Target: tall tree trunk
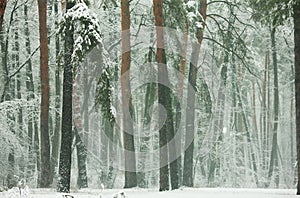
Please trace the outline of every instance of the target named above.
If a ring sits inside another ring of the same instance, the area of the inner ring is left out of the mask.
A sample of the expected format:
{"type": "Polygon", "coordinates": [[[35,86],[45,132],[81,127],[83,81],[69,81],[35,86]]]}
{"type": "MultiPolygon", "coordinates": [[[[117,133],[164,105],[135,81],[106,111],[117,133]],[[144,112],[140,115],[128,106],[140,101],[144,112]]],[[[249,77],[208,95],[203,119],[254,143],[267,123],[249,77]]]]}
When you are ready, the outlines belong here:
{"type": "MultiPolygon", "coordinates": [[[[179,69],[181,76],[179,76],[178,89],[178,94],[179,98],[177,99],[180,100],[176,103],[175,124],[177,130],[182,130],[184,129],[179,129],[181,118],[182,120],[182,111],[181,107],[183,95],[184,81],[186,73],[186,64],[187,52],[188,38],[188,34],[189,24],[187,23],[185,29],[183,37],[182,51],[179,69]]],[[[178,168],[179,186],[183,185],[182,184],[183,176],[183,169],[181,153],[182,153],[182,132],[179,139],[177,137],[178,141],[176,141],[177,149],[178,147],[177,152],[180,153],[180,157],[178,159],[178,168]]]]}
{"type": "Polygon", "coordinates": [[[166,61],[166,55],[164,45],[164,34],[163,1],[161,0],[154,0],[153,3],[156,30],[157,46],[158,77],[158,103],[165,107],[159,109],[159,119],[161,128],[159,130],[159,136],[160,158],[160,191],[164,191],[169,189],[169,174],[168,165],[170,165],[170,172],[171,188],[176,190],[179,186],[178,171],[178,161],[176,153],[176,143],[173,138],[174,138],[174,125],[172,105],[172,100],[170,86],[166,61]],[[161,123],[164,119],[166,123],[161,123]]]}
{"type": "MultiPolygon", "coordinates": [[[[52,182],[53,184],[53,179],[56,173],[55,171],[58,164],[58,157],[60,145],[60,129],[61,121],[60,123],[61,116],[59,112],[61,111],[61,81],[60,72],[61,62],[59,58],[60,48],[60,36],[57,34],[55,37],[55,56],[56,60],[55,77],[55,122],[54,133],[51,140],[51,146],[52,144],[51,151],[51,168],[52,182]]],[[[56,16],[58,15],[58,1],[56,0],[54,4],[55,17],[56,16]]],[[[55,19],[55,29],[58,29],[58,19],[55,19]]]]}
{"type": "MultiPolygon", "coordinates": [[[[63,98],[62,115],[61,138],[61,145],[59,165],[59,175],[60,179],[58,185],[58,191],[67,193],[70,192],[70,182],[71,170],[72,138],[73,138],[72,133],[72,100],[73,84],[72,86],[73,78],[73,66],[71,61],[71,57],[73,52],[74,37],[73,39],[74,28],[70,21],[65,30],[65,39],[64,48],[65,52],[64,57],[64,63],[63,88],[63,98]]],[[[69,10],[76,4],[72,1],[67,1],[66,9],[69,10]]]]}
{"type": "Polygon", "coordinates": [[[193,49],[191,57],[190,67],[189,74],[189,84],[191,85],[188,89],[188,100],[186,112],[186,126],[185,149],[184,160],[183,179],[183,185],[186,186],[193,187],[193,166],[194,142],[195,128],[194,124],[195,116],[195,94],[196,90],[197,72],[197,66],[200,50],[201,45],[203,40],[203,32],[204,34],[206,16],[207,2],[206,0],[200,0],[200,9],[199,11],[204,21],[202,23],[202,28],[197,29],[196,35],[198,42],[193,45],[193,49]]]}
{"type": "Polygon", "coordinates": [[[276,41],[275,43],[276,36],[275,38],[276,27],[272,27],[271,33],[271,37],[272,57],[273,64],[274,78],[274,121],[272,141],[272,146],[271,155],[268,175],[269,183],[270,181],[274,171],[275,173],[275,183],[277,189],[279,186],[279,178],[278,155],[277,150],[278,152],[277,133],[278,127],[279,107],[279,100],[278,79],[278,71],[277,60],[276,41]]]}
{"type": "MultiPolygon", "coordinates": [[[[151,120],[151,116],[149,111],[154,102],[154,99],[156,91],[155,87],[155,83],[148,83],[146,86],[146,91],[144,100],[145,102],[142,123],[143,121],[143,126],[142,130],[147,130],[147,132],[145,131],[142,133],[147,134],[147,133],[151,134],[151,126],[150,128],[151,120]]],[[[148,170],[146,168],[149,158],[147,159],[148,155],[140,155],[138,160],[139,168],[139,169],[143,171],[138,172],[137,178],[138,180],[138,186],[143,188],[147,188],[149,183],[146,178],[148,174],[146,174],[148,170]]],[[[145,153],[149,151],[151,137],[147,135],[148,136],[142,137],[140,139],[140,146],[139,150],[141,153],[145,153]]],[[[147,59],[147,63],[149,63],[150,64],[153,60],[153,50],[152,46],[149,46],[148,50],[147,59]]],[[[150,43],[153,43],[154,35],[154,33],[151,28],[150,39],[150,43]]]]}
{"type": "MultiPolygon", "coordinates": [[[[28,139],[29,144],[28,145],[28,158],[29,162],[28,162],[26,178],[27,179],[29,180],[35,169],[34,163],[35,165],[33,154],[34,154],[33,149],[34,151],[33,141],[34,129],[33,125],[35,121],[35,117],[31,115],[28,119],[27,127],[28,139]]],[[[33,100],[35,98],[34,93],[34,88],[32,70],[32,63],[31,59],[30,59],[27,64],[26,69],[26,83],[27,97],[27,101],[33,100]]],[[[28,15],[28,7],[26,3],[24,6],[25,30],[25,44],[27,56],[31,54],[31,45],[29,36],[28,15]]],[[[27,109],[30,112],[34,111],[34,108],[31,107],[27,109]]]]}
{"type": "Polygon", "coordinates": [[[49,85],[48,62],[48,48],[47,25],[47,0],[38,0],[39,19],[40,39],[40,64],[41,96],[41,110],[40,119],[41,141],[41,180],[40,187],[44,188],[49,187],[51,183],[50,178],[50,152],[49,129],[49,101],[49,89],[50,89],[49,85]]]}
{"type": "Polygon", "coordinates": [[[123,121],[123,132],[125,155],[125,188],[137,187],[136,166],[136,160],[134,144],[134,139],[133,132],[134,134],[133,124],[131,119],[133,114],[132,98],[131,94],[130,79],[130,64],[131,60],[130,43],[130,19],[129,0],[121,0],[122,24],[122,58],[121,79],[122,99],[123,121]]]}
{"type": "Polygon", "coordinates": [[[296,106],[296,131],[297,151],[298,175],[297,195],[300,195],[300,164],[300,114],[300,0],[297,0],[294,5],[293,9],[294,15],[293,14],[294,22],[294,41],[295,49],[294,47],[295,59],[295,86],[296,106]]]}
{"type": "MultiPolygon", "coordinates": [[[[14,45],[13,47],[14,57],[12,61],[13,61],[16,68],[19,68],[20,64],[20,53],[19,34],[19,23],[17,22],[15,22],[14,37],[14,45]]],[[[25,139],[24,140],[23,127],[23,114],[22,107],[18,108],[17,119],[16,125],[17,123],[17,128],[16,128],[18,136],[21,142],[21,146],[23,147],[24,146],[25,147],[24,143],[23,143],[25,139]]],[[[20,100],[22,95],[21,94],[21,75],[19,71],[16,76],[15,82],[16,84],[16,98],[20,100]]],[[[25,157],[23,153],[22,152],[19,165],[20,177],[24,178],[25,174],[24,175],[25,169],[25,164],[24,157],[25,157]]],[[[16,12],[16,18],[18,18],[18,12],[16,12]]]]}
{"type": "MultiPolygon", "coordinates": [[[[268,114],[269,101],[268,96],[269,98],[269,82],[268,84],[269,76],[269,52],[268,50],[266,51],[265,60],[264,80],[263,83],[262,100],[261,125],[261,143],[262,161],[262,170],[265,171],[268,169],[267,161],[268,155],[268,148],[267,137],[269,126],[268,128],[269,112],[268,114]]],[[[263,184],[267,186],[267,183],[263,184]]]]}
{"type": "MultiPolygon", "coordinates": [[[[166,81],[166,58],[164,46],[164,39],[163,28],[164,24],[163,15],[163,0],[153,0],[153,5],[155,21],[156,30],[157,44],[157,51],[158,73],[158,103],[165,107],[167,90],[161,83],[162,82],[166,81]]],[[[167,131],[166,124],[163,124],[163,126],[159,125],[161,127],[159,131],[159,153],[160,157],[159,186],[159,191],[169,190],[169,173],[168,160],[167,137],[167,131]]],[[[159,120],[164,120],[165,116],[165,113],[161,107],[159,110],[159,120]]]]}

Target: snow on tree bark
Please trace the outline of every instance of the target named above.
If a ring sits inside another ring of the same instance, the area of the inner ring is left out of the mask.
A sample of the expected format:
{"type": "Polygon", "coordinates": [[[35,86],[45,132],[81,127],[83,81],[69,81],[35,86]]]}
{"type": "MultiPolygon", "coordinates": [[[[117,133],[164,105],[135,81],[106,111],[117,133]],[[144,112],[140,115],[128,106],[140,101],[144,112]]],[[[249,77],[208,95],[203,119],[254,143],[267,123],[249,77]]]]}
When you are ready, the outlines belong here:
{"type": "MultiPolygon", "coordinates": [[[[72,57],[74,41],[73,35],[74,31],[73,25],[70,20],[65,23],[66,28],[64,29],[65,39],[64,49],[65,51],[64,58],[64,62],[63,87],[62,121],[61,132],[61,145],[59,165],[59,174],[58,191],[60,192],[69,193],[70,191],[71,163],[71,158],[72,152],[71,148],[72,144],[72,104],[73,72],[72,57]]],[[[67,11],[72,8],[75,4],[73,2],[67,1],[67,11]]]]}

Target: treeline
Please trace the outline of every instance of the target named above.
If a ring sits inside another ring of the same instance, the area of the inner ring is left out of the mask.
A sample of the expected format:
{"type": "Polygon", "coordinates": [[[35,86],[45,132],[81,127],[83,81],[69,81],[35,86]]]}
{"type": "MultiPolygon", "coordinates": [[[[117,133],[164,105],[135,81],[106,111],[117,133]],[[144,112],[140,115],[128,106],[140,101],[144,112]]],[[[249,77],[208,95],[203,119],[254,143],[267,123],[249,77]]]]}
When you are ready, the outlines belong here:
{"type": "Polygon", "coordinates": [[[0,178],[4,186],[13,187],[17,178],[25,178],[32,187],[57,187],[60,192],[70,192],[70,186],[99,188],[103,184],[105,188],[158,187],[160,191],[176,189],[181,186],[196,187],[262,187],[293,188],[297,182],[297,142],[298,132],[297,97],[298,89],[299,48],[296,41],[299,37],[299,2],[260,2],[247,0],[236,3],[235,1],[177,0],[169,2],[160,0],[146,1],[111,0],[95,1],[46,1],[42,0],[10,1],[0,1],[1,49],[0,124],[1,130],[0,178]]]}

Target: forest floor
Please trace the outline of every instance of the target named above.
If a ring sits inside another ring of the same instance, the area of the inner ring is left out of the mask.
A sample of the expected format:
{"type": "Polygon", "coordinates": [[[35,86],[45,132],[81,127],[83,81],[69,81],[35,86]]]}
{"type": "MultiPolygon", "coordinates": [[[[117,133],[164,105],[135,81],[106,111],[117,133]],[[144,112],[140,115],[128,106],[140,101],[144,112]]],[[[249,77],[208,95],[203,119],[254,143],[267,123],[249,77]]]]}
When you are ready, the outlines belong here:
{"type": "MultiPolygon", "coordinates": [[[[74,198],[113,198],[116,193],[120,192],[124,192],[127,198],[183,198],[181,197],[190,198],[296,198],[296,191],[289,189],[243,189],[221,188],[186,188],[173,191],[158,192],[157,190],[139,189],[112,190],[96,190],[88,189],[70,192],[74,198]]],[[[53,189],[33,189],[25,191],[21,197],[18,192],[4,192],[0,193],[0,198],[62,198],[62,196],[53,189]]]]}

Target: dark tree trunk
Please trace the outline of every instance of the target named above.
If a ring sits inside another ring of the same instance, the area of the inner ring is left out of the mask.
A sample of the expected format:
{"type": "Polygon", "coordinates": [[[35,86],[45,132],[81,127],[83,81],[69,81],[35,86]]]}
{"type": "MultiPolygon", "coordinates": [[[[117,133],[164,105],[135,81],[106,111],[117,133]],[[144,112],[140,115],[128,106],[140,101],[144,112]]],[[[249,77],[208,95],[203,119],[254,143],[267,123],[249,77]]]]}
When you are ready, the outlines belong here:
{"type": "Polygon", "coordinates": [[[49,120],[49,78],[48,69],[48,48],[47,25],[47,0],[38,0],[39,19],[40,39],[40,64],[41,96],[41,110],[40,119],[41,141],[41,180],[40,187],[45,188],[50,187],[50,147],[48,122],[49,120]]]}
{"type": "Polygon", "coordinates": [[[186,113],[186,125],[185,146],[184,160],[183,177],[183,184],[184,186],[193,187],[193,162],[194,140],[195,128],[194,124],[195,116],[195,94],[196,90],[197,70],[197,64],[200,50],[200,46],[198,44],[194,44],[192,53],[189,74],[189,84],[191,85],[188,89],[187,97],[188,99],[186,113]]]}
{"type": "Polygon", "coordinates": [[[294,16],[293,14],[294,22],[294,41],[295,49],[294,47],[295,59],[295,85],[296,105],[296,133],[297,149],[298,179],[297,191],[297,195],[300,195],[300,164],[300,114],[300,0],[297,0],[293,8],[294,16]]]}
{"type": "MultiPolygon", "coordinates": [[[[157,61],[159,65],[158,68],[158,81],[162,80],[166,80],[165,72],[166,60],[165,50],[163,46],[164,45],[163,30],[159,28],[163,28],[163,0],[153,0],[153,5],[155,21],[156,28],[157,44],[157,61]]],[[[159,149],[160,160],[159,183],[159,191],[164,191],[169,190],[169,172],[168,161],[167,138],[167,131],[166,126],[167,125],[163,124],[159,131],[159,149]]],[[[166,101],[165,97],[165,93],[166,89],[162,84],[158,83],[158,104],[164,105],[165,101],[166,101]]],[[[162,109],[160,107],[159,114],[159,120],[164,120],[165,115],[162,109]]]]}
{"type": "Polygon", "coordinates": [[[123,121],[123,132],[125,155],[125,188],[137,187],[136,166],[136,160],[134,144],[133,127],[132,119],[131,121],[133,111],[131,91],[130,82],[130,64],[131,60],[130,43],[130,19],[129,0],[121,0],[122,24],[122,60],[121,77],[122,99],[123,121]]]}
{"type": "Polygon", "coordinates": [[[206,0],[200,0],[200,9],[199,11],[204,21],[203,21],[202,25],[202,29],[197,28],[196,37],[198,39],[198,43],[194,44],[192,53],[191,58],[190,66],[189,75],[188,81],[191,86],[188,89],[188,100],[186,112],[186,127],[185,148],[184,160],[183,179],[183,186],[193,187],[193,160],[194,140],[195,128],[194,124],[195,116],[195,98],[197,75],[197,66],[200,50],[201,45],[203,40],[203,35],[205,27],[206,14],[207,4],[206,0]]]}
{"type": "MultiPolygon", "coordinates": [[[[73,52],[73,48],[74,38],[73,39],[74,28],[70,21],[67,25],[65,35],[64,54],[64,64],[63,87],[63,98],[62,115],[61,138],[61,145],[59,165],[59,175],[60,179],[58,185],[58,191],[68,193],[70,192],[70,182],[71,170],[72,138],[72,100],[73,84],[72,86],[73,71],[72,73],[73,68],[71,58],[73,52]]],[[[75,4],[71,1],[67,1],[67,5],[66,6],[67,10],[72,8],[75,4]]]]}

